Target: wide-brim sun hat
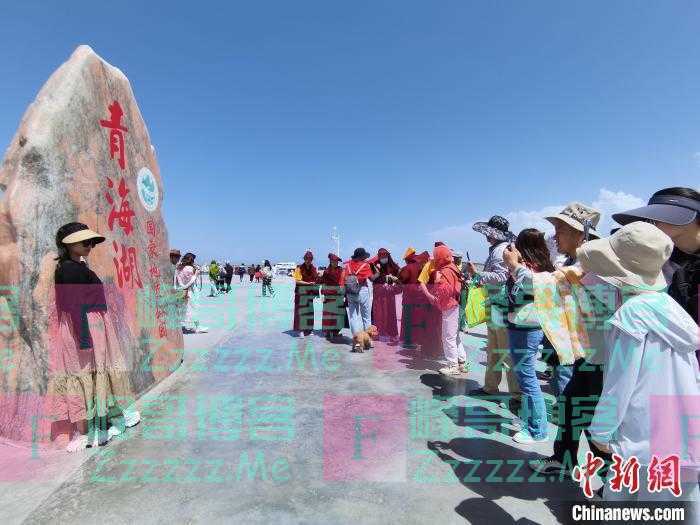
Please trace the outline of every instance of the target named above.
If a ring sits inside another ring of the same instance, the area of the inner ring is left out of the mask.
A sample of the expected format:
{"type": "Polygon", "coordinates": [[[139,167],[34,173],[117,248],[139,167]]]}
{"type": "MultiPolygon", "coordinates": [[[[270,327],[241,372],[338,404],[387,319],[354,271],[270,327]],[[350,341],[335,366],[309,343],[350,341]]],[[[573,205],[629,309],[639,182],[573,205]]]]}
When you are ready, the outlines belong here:
{"type": "Polygon", "coordinates": [[[62,243],[67,245],[81,242],[89,240],[93,240],[96,245],[105,241],[105,237],[93,231],[83,224],[76,223],[75,230],[70,233],[61,239],[62,243]]]}
{"type": "Polygon", "coordinates": [[[602,237],[596,230],[601,217],[600,211],[578,202],[573,202],[568,205],[559,213],[555,215],[544,218],[555,226],[557,220],[562,222],[570,226],[580,232],[586,232],[586,226],[588,226],[587,232],[590,238],[600,239],[602,237]]]}
{"type": "Polygon", "coordinates": [[[577,258],[583,270],[597,275],[618,288],[633,288],[640,291],[658,291],[666,288],[667,282],[662,272],[662,268],[671,255],[673,248],[673,241],[654,225],[643,222],[634,222],[625,226],[608,238],[592,240],[583,244],[577,251],[577,258]]]}
{"type": "Polygon", "coordinates": [[[356,248],[353,253],[351,259],[356,260],[362,260],[366,259],[371,256],[370,255],[364,248],[356,248]]]}
{"type": "Polygon", "coordinates": [[[623,212],[613,214],[612,216],[615,221],[623,225],[643,219],[656,221],[678,226],[686,225],[695,221],[700,214],[700,202],[687,197],[663,194],[652,196],[647,205],[623,212]]]}
{"type": "Polygon", "coordinates": [[[488,238],[491,238],[500,241],[511,241],[516,237],[513,233],[509,231],[509,221],[503,217],[495,215],[491,217],[488,222],[476,222],[473,226],[473,230],[484,235],[488,238]]]}

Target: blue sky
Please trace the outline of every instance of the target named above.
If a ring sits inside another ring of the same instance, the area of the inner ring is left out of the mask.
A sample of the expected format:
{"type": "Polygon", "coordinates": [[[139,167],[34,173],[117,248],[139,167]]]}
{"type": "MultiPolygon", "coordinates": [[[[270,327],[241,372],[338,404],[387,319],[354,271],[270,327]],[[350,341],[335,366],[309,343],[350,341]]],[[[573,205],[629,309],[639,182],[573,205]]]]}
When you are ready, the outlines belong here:
{"type": "Polygon", "coordinates": [[[322,259],[331,248],[330,229],[336,224],[342,234],[342,256],[360,243],[372,251],[384,244],[399,257],[409,243],[423,250],[439,238],[482,259],[486,250],[481,238],[471,232],[470,223],[497,213],[510,216],[516,229],[537,224],[543,211],[573,200],[599,204],[607,213],[646,198],[655,190],[670,185],[700,187],[700,4],[692,1],[641,2],[637,1],[539,2],[446,0],[438,2],[190,2],[179,6],[174,2],[3,2],[0,18],[0,149],[9,143],[26,108],[48,77],[83,42],[128,75],[157,150],[165,187],[164,213],[172,245],[208,258],[298,260],[308,246],[322,259]]]}

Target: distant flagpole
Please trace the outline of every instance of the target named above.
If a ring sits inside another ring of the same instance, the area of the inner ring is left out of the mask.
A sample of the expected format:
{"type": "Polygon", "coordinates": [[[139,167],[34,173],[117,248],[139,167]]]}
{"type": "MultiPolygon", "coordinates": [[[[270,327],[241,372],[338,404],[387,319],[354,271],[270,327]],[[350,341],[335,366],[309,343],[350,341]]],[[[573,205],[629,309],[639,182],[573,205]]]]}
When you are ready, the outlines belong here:
{"type": "Polygon", "coordinates": [[[340,256],[340,235],[336,226],[334,226],[331,233],[331,238],[336,244],[336,254],[339,258],[340,256]]]}

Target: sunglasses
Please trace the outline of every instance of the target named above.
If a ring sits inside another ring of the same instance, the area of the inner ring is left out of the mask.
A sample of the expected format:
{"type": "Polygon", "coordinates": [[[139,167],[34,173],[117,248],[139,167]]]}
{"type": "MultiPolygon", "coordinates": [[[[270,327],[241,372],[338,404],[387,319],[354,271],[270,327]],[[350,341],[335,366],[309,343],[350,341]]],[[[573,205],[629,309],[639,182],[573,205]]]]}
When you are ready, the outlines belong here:
{"type": "Polygon", "coordinates": [[[97,245],[97,242],[94,240],[85,240],[81,242],[82,246],[86,248],[88,247],[93,248],[97,245]]]}

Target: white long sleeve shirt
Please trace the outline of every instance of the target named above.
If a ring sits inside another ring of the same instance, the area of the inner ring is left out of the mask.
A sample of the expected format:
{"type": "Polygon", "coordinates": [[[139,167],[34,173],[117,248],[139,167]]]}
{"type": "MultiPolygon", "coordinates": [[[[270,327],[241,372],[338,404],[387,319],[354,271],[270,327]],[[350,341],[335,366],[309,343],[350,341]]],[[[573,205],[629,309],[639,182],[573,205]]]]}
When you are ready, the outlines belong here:
{"type": "Polygon", "coordinates": [[[509,276],[509,271],[504,261],[503,256],[505,249],[508,245],[507,241],[491,247],[489,251],[489,255],[484,264],[484,269],[477,273],[479,284],[484,285],[500,285],[505,283],[509,276]]]}
{"type": "Polygon", "coordinates": [[[684,448],[689,451],[692,462],[700,466],[700,441],[695,430],[688,432],[688,421],[682,414],[693,414],[690,419],[691,427],[697,428],[700,373],[695,353],[700,345],[697,324],[667,293],[645,293],[627,300],[608,321],[609,329],[606,334],[604,377],[603,390],[590,427],[592,440],[603,443],[609,443],[611,450],[626,459],[636,455],[642,465],[648,465],[652,454],[660,452],[655,446],[660,443],[670,448],[664,455],[671,453],[683,455],[684,448]],[[684,444],[672,436],[686,435],[684,444]]]}

